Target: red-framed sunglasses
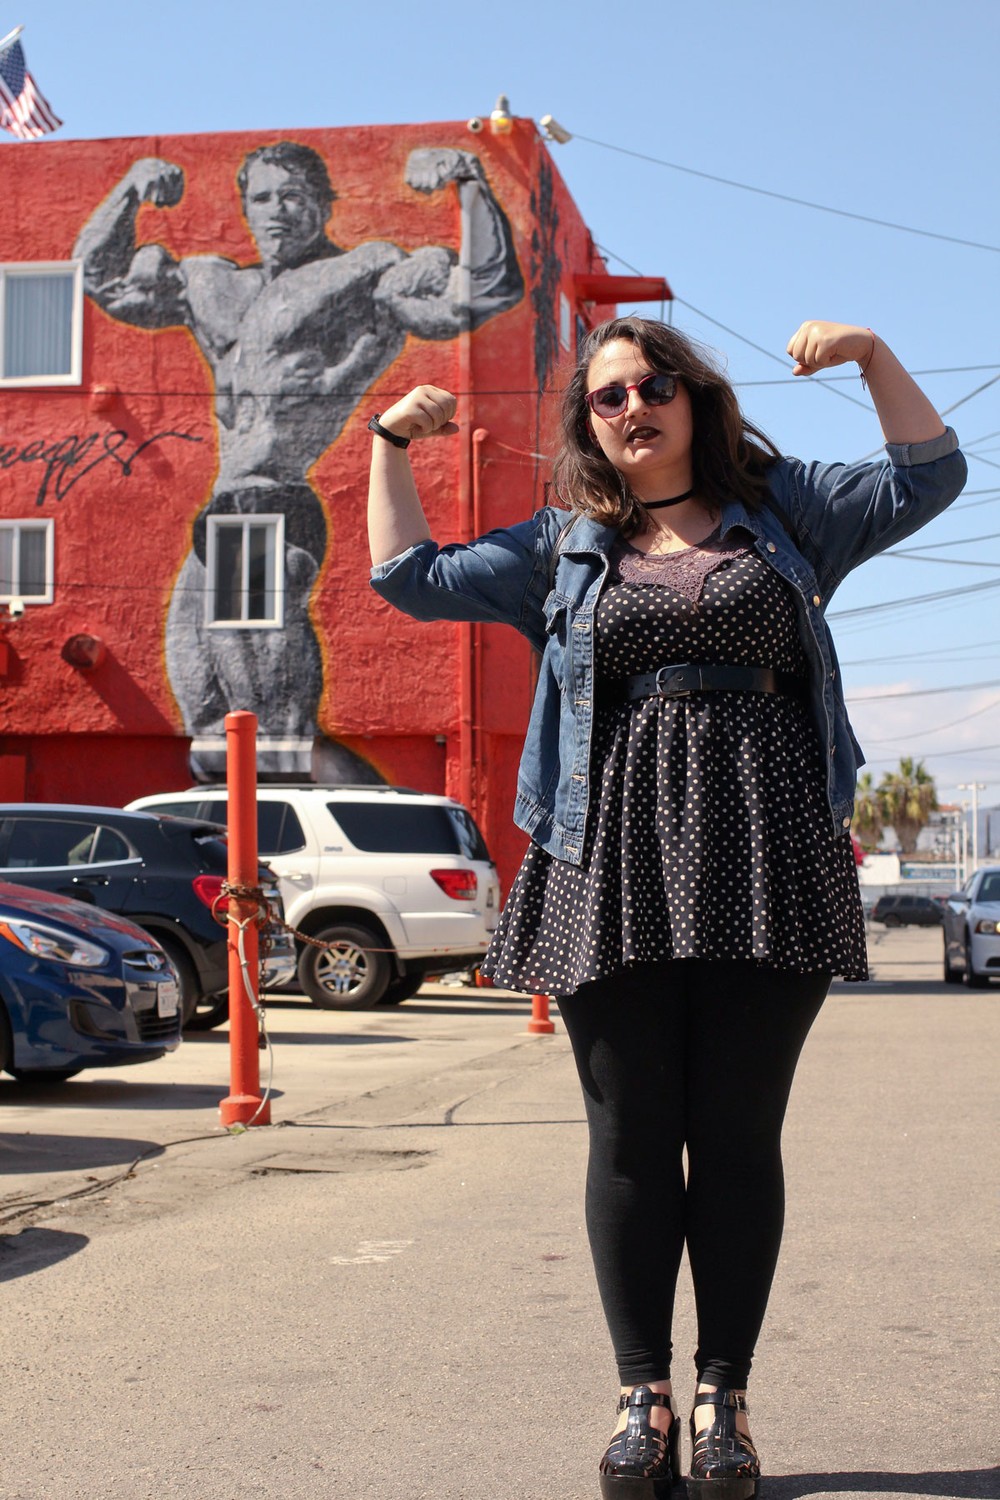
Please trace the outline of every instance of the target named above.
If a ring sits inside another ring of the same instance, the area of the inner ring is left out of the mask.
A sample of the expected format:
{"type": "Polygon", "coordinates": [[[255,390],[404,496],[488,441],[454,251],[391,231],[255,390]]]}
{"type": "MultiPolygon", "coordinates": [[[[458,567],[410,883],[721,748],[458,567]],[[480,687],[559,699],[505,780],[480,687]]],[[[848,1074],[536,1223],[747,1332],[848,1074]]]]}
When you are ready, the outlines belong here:
{"type": "Polygon", "coordinates": [[[592,412],[604,419],[615,418],[624,413],[628,405],[629,393],[635,389],[646,406],[664,406],[673,400],[677,392],[678,378],[674,373],[654,373],[647,375],[635,384],[629,385],[614,383],[606,385],[586,394],[585,399],[592,412]]]}

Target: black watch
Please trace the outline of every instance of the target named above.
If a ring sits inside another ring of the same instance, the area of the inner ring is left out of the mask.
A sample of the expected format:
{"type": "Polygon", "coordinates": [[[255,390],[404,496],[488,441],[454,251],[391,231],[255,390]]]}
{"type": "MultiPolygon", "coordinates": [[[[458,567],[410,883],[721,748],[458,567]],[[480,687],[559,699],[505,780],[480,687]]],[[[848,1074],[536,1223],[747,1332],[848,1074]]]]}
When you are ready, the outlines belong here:
{"type": "Polygon", "coordinates": [[[382,425],[379,419],[382,413],[375,413],[370,419],[367,425],[369,430],[398,448],[405,449],[410,445],[411,439],[395,434],[382,425]]]}

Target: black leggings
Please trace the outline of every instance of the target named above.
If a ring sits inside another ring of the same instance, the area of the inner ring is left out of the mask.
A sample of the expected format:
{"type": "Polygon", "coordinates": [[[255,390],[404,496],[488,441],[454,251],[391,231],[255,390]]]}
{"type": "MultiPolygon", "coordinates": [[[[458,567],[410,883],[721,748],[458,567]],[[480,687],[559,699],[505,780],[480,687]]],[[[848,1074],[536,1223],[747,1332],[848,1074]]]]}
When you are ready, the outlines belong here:
{"type": "Polygon", "coordinates": [[[694,1286],[698,1329],[697,1372],[708,1383],[745,1388],[776,1265],[783,1225],[784,1191],[780,1144],[782,1122],[799,1053],[829,987],[830,975],[791,973],[748,962],[688,960],[632,965],[559,1000],[583,1087],[591,1140],[587,1185],[587,1223],[596,1274],[623,1386],[670,1377],[671,1329],[676,1279],[686,1239],[694,1286]],[[687,1147],[687,1181],[681,1157],[687,1147]]]}

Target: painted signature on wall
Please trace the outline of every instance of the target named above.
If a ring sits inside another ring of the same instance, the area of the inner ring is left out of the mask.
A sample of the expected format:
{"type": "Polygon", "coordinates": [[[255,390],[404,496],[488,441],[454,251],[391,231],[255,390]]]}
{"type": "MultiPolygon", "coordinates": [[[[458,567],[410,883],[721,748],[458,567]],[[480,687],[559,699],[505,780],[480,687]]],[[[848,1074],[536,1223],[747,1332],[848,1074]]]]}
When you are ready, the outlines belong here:
{"type": "Polygon", "coordinates": [[[100,433],[96,432],[81,436],[74,434],[55,440],[42,439],[21,445],[0,443],[0,469],[10,469],[21,463],[41,465],[41,472],[35,496],[35,505],[41,507],[50,497],[61,502],[84,476],[105,463],[117,465],[124,477],[130,476],[138,459],[154,445],[173,439],[198,444],[204,440],[193,434],[170,430],[160,431],[136,444],[125,430],[116,429],[100,433]]]}

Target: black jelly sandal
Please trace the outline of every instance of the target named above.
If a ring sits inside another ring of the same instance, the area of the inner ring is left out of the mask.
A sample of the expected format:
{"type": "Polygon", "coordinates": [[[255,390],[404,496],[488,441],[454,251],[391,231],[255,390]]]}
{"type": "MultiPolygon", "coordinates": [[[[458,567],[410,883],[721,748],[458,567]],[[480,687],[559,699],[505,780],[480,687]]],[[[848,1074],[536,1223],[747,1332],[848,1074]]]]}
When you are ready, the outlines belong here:
{"type": "Polygon", "coordinates": [[[751,1440],[736,1429],[735,1412],[748,1412],[746,1396],[732,1389],[722,1388],[714,1392],[697,1392],[694,1406],[711,1405],[716,1409],[713,1423],[698,1434],[695,1429],[693,1411],[690,1422],[693,1448],[690,1475],[686,1481],[689,1500],[756,1500],[760,1482],[760,1466],[758,1456],[751,1440]]]}
{"type": "Polygon", "coordinates": [[[672,1397],[652,1390],[649,1386],[639,1385],[630,1394],[620,1396],[618,1412],[628,1411],[627,1424],[623,1431],[615,1435],[600,1462],[599,1473],[602,1500],[668,1500],[674,1483],[680,1480],[680,1433],[677,1409],[672,1397]],[[673,1419],[666,1434],[652,1424],[650,1409],[655,1406],[667,1407],[673,1419]]]}

